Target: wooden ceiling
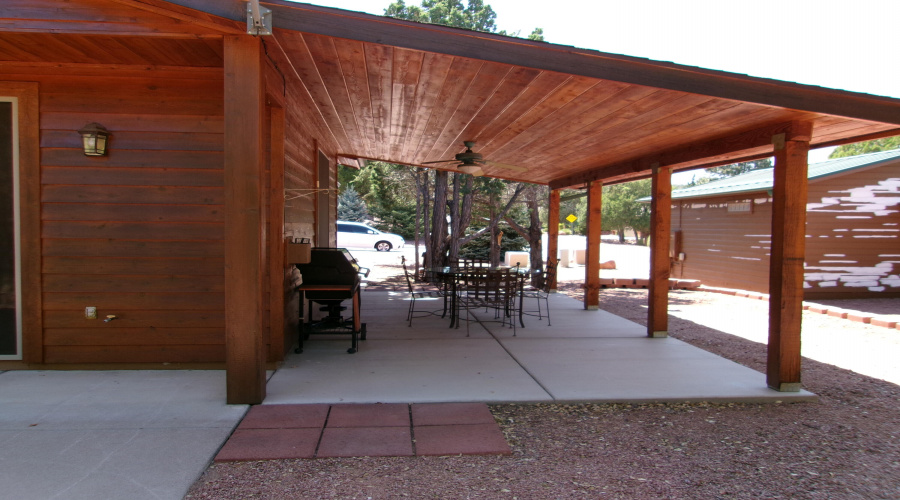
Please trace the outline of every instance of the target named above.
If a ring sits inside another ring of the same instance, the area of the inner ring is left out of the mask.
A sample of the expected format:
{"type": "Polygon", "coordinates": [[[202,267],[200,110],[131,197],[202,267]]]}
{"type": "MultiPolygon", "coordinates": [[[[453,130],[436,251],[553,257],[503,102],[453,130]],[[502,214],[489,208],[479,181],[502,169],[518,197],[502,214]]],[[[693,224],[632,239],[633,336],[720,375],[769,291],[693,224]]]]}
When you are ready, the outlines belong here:
{"type": "MultiPolygon", "coordinates": [[[[276,31],[273,37],[314,99],[341,149],[340,156],[374,159],[410,165],[448,159],[465,150],[462,141],[477,141],[474,149],[489,162],[483,168],[488,176],[566,187],[597,179],[615,182],[649,176],[649,166],[654,162],[680,169],[710,166],[771,155],[771,136],[793,121],[813,122],[812,145],[823,146],[900,133],[900,101],[686,67],[437,26],[419,24],[308,5],[272,0],[262,3],[274,11],[276,31]]],[[[439,165],[454,170],[456,161],[439,165]]]]}
{"type": "Polygon", "coordinates": [[[898,127],[733,100],[523,67],[324,36],[279,30],[275,35],[314,98],[346,157],[356,156],[412,165],[451,158],[464,150],[463,140],[477,141],[474,150],[502,166],[486,165],[486,175],[546,184],[598,166],[618,164],[695,142],[702,142],[794,120],[814,121],[814,143],[825,143],[845,135],[850,129],[861,135],[898,127]]]}
{"type": "MultiPolygon", "coordinates": [[[[566,187],[597,179],[615,182],[647,176],[652,162],[679,169],[716,165],[770,155],[772,135],[794,121],[813,122],[812,145],[817,147],[900,133],[900,100],[798,85],[548,44],[281,1],[261,2],[274,11],[275,34],[264,38],[269,55],[287,62],[280,69],[294,74],[313,98],[338,147],[340,157],[374,159],[409,165],[447,159],[464,150],[463,141],[477,141],[474,149],[490,162],[482,168],[489,176],[566,187]]],[[[221,35],[243,32],[245,1],[231,0],[78,0],[66,11],[51,0],[9,0],[18,18],[0,18],[0,60],[214,67],[222,65],[221,35]]],[[[439,165],[454,170],[455,161],[439,165]]]]}

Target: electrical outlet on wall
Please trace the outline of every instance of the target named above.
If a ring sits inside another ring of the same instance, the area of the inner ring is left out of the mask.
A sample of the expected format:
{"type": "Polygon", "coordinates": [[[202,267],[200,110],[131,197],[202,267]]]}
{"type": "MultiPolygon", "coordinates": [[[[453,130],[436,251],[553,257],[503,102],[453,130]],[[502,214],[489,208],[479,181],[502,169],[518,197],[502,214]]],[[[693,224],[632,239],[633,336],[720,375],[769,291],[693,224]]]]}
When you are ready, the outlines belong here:
{"type": "Polygon", "coordinates": [[[97,308],[95,307],[86,307],[85,310],[85,319],[97,319],[97,308]]]}

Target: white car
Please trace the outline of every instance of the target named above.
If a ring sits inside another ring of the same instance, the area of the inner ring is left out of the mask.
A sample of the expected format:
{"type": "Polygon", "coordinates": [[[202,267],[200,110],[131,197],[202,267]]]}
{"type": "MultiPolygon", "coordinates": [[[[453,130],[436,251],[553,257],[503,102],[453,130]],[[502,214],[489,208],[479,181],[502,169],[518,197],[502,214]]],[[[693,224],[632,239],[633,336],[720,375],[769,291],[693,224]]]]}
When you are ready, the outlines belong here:
{"type": "Polygon", "coordinates": [[[342,248],[349,248],[374,249],[378,251],[389,251],[394,248],[401,249],[405,246],[405,241],[403,237],[399,235],[390,233],[385,233],[362,223],[345,221],[337,221],[337,247],[342,248]]]}

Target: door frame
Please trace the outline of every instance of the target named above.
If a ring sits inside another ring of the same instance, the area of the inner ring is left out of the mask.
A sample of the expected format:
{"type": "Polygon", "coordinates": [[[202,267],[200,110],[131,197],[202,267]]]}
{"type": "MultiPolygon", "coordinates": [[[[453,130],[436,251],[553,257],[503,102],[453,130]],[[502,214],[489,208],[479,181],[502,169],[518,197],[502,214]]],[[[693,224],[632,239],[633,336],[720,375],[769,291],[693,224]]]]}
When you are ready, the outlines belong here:
{"type": "Polygon", "coordinates": [[[18,221],[17,264],[19,274],[17,295],[18,345],[18,356],[0,356],[0,368],[14,368],[24,363],[41,363],[43,359],[43,340],[41,282],[42,259],[41,228],[39,117],[39,90],[37,82],[0,82],[0,96],[14,99],[15,133],[18,142],[14,147],[14,167],[17,173],[17,199],[18,221]]]}

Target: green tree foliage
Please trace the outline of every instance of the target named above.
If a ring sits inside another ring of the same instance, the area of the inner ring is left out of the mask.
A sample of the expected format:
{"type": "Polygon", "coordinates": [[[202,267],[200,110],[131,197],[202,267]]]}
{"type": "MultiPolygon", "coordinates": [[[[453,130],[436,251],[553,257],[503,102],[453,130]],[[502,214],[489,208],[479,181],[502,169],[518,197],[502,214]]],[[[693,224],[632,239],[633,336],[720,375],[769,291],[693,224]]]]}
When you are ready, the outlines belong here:
{"type": "MultiPolygon", "coordinates": [[[[559,224],[559,230],[560,234],[585,234],[586,229],[587,197],[583,191],[573,190],[563,190],[560,194],[560,207],[559,220],[554,222],[559,224]],[[568,222],[567,217],[572,214],[578,219],[573,223],[568,222]]],[[[548,224],[552,222],[548,221],[548,224]]]]}
{"type": "Polygon", "coordinates": [[[853,156],[870,153],[883,151],[887,151],[900,148],[900,136],[895,136],[886,138],[844,145],[838,147],[829,155],[829,159],[853,156]]]}
{"type": "MultiPolygon", "coordinates": [[[[490,234],[485,233],[473,239],[460,250],[460,257],[464,258],[490,260],[490,253],[492,245],[490,234]]],[[[502,224],[498,226],[502,235],[500,247],[500,255],[501,260],[507,251],[520,251],[525,249],[528,245],[527,241],[508,226],[502,224]]]]}
{"type": "Polygon", "coordinates": [[[636,181],[607,186],[603,186],[602,221],[602,227],[606,230],[615,230],[619,236],[620,242],[624,242],[624,233],[626,228],[632,228],[639,236],[639,242],[645,245],[650,226],[650,205],[636,200],[651,195],[652,184],[650,178],[636,181]]]}
{"type": "Polygon", "coordinates": [[[410,205],[398,206],[390,211],[382,213],[380,217],[380,221],[375,226],[382,231],[398,234],[407,239],[411,239],[415,237],[415,221],[416,209],[415,204],[410,205]]]}
{"type": "Polygon", "coordinates": [[[338,204],[337,209],[338,219],[341,220],[357,222],[363,222],[367,220],[369,216],[365,201],[361,198],[354,188],[351,186],[346,188],[339,194],[337,202],[338,204]]]}
{"type": "Polygon", "coordinates": [[[368,211],[367,217],[371,220],[374,227],[410,238],[414,236],[415,226],[415,184],[412,169],[406,167],[383,162],[369,161],[360,169],[339,166],[338,176],[341,193],[339,197],[339,219],[344,220],[355,220],[342,218],[340,210],[341,198],[349,191],[359,192],[359,197],[366,206],[368,211]]]}
{"type": "Polygon", "coordinates": [[[706,176],[695,176],[687,187],[705,184],[720,179],[732,177],[738,175],[755,170],[769,168],[773,167],[772,158],[765,158],[758,160],[738,163],[705,169],[706,176]]]}
{"type": "Polygon", "coordinates": [[[423,0],[421,6],[407,6],[403,0],[399,0],[385,8],[385,16],[426,23],[437,24],[486,32],[496,32],[495,22],[496,14],[489,5],[484,5],[483,0],[469,0],[465,6],[460,0],[423,0]]]}
{"type": "MultiPolygon", "coordinates": [[[[394,18],[426,23],[442,25],[504,35],[518,36],[518,32],[510,34],[505,31],[498,31],[495,23],[496,15],[490,5],[485,4],[483,0],[468,0],[465,4],[460,0],[422,0],[421,6],[408,5],[402,0],[397,0],[386,8],[384,14],[394,18]]],[[[543,30],[536,27],[527,38],[531,40],[543,41],[543,30]]]]}
{"type": "MultiPolygon", "coordinates": [[[[444,264],[439,262],[447,256],[452,259],[458,256],[461,247],[483,234],[489,234],[488,243],[496,241],[497,225],[501,219],[514,212],[513,206],[524,186],[484,178],[474,179],[468,175],[438,171],[431,175],[434,180],[430,186],[415,190],[399,191],[385,182],[384,172],[377,169],[370,172],[367,167],[352,181],[370,204],[370,209],[382,219],[387,220],[402,212],[401,207],[415,206],[417,196],[424,200],[423,219],[430,236],[425,237],[429,262],[425,265],[444,264]],[[377,199],[386,198],[376,209],[370,196],[377,199]],[[403,200],[397,198],[400,193],[407,195],[403,200]]],[[[422,0],[421,6],[408,5],[402,0],[397,0],[385,9],[385,15],[395,18],[505,35],[505,31],[497,31],[496,12],[482,0],[422,0]]],[[[543,41],[543,31],[537,27],[528,37],[532,40],[543,41]]],[[[498,259],[499,249],[492,243],[490,253],[493,260],[498,259]]]]}

